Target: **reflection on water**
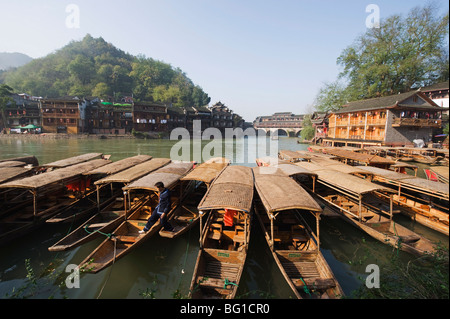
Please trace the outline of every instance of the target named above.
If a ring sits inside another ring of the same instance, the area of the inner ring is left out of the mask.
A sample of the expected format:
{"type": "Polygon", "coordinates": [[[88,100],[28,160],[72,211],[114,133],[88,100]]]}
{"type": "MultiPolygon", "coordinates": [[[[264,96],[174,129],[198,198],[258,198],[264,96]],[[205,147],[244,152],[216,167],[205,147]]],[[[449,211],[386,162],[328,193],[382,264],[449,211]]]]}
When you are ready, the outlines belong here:
{"type": "MultiPolygon", "coordinates": [[[[199,225],[177,239],[168,239],[157,236],[151,238],[125,257],[119,260],[112,266],[97,274],[82,273],[80,279],[80,288],[68,289],[64,283],[68,273],[64,273],[68,264],[78,264],[105,239],[98,239],[67,252],[50,252],[46,250],[82,222],[78,223],[59,225],[47,225],[5,246],[0,247],[0,299],[11,295],[28,284],[25,260],[29,258],[31,268],[38,279],[36,286],[29,287],[21,293],[21,297],[28,294],[33,298],[120,298],[174,298],[177,290],[182,297],[187,296],[199,247],[199,225]]],[[[347,296],[361,285],[366,274],[365,269],[368,264],[379,264],[382,272],[382,267],[396,251],[363,233],[340,219],[326,217],[322,217],[320,231],[322,252],[347,296]]],[[[88,152],[101,152],[105,154],[111,154],[114,161],[139,154],[148,154],[154,157],[169,157],[172,147],[180,141],[160,140],[116,139],[20,140],[0,140],[0,159],[28,155],[35,155],[41,164],[88,152]]],[[[248,256],[237,294],[241,298],[290,298],[294,297],[272,257],[259,224],[254,218],[253,223],[248,256]]],[[[232,140],[225,140],[210,156],[233,154],[233,162],[249,166],[255,166],[253,159],[261,154],[256,154],[254,138],[250,137],[244,141],[244,147],[232,140]],[[217,149],[221,149],[222,154],[217,154],[217,149]]],[[[433,240],[448,243],[448,238],[404,218],[398,221],[433,240]]],[[[297,144],[295,138],[280,137],[278,148],[296,150],[306,149],[307,145],[297,144]]],[[[201,141],[202,150],[209,146],[208,152],[214,150],[209,141],[201,141]]],[[[399,256],[407,262],[412,256],[400,251],[399,256]]],[[[267,138],[266,150],[270,150],[270,142],[267,138]]],[[[193,159],[193,145],[189,145],[193,159]]]]}

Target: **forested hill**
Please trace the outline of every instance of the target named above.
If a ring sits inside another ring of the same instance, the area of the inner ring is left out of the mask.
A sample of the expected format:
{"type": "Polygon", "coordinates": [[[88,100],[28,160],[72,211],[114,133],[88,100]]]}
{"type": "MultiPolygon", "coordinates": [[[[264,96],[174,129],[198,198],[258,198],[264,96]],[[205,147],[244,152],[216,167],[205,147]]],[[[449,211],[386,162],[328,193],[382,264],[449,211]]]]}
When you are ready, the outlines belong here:
{"type": "Polygon", "coordinates": [[[64,47],[42,58],[36,59],[25,65],[16,69],[3,73],[0,80],[13,88],[15,92],[23,92],[37,96],[48,97],[55,97],[71,95],[82,96],[95,96],[106,98],[124,94],[128,95],[133,93],[135,100],[171,103],[175,106],[201,106],[209,103],[210,99],[200,86],[194,84],[183,71],[166,63],[143,56],[133,56],[115,47],[101,38],[94,38],[88,34],[80,41],[73,41],[64,47]]]}

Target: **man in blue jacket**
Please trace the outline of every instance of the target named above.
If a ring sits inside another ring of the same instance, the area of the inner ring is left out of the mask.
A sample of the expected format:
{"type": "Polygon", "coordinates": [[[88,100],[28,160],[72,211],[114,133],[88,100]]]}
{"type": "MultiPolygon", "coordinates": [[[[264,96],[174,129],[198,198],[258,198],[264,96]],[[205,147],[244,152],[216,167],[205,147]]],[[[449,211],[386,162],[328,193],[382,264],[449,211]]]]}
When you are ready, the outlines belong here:
{"type": "Polygon", "coordinates": [[[170,193],[169,189],[165,188],[163,182],[158,182],[154,185],[158,188],[159,194],[159,202],[152,213],[144,229],[139,231],[139,233],[144,233],[150,229],[155,223],[159,218],[161,224],[164,228],[164,230],[172,231],[173,229],[172,225],[167,221],[167,215],[171,208],[171,204],[170,193]]]}

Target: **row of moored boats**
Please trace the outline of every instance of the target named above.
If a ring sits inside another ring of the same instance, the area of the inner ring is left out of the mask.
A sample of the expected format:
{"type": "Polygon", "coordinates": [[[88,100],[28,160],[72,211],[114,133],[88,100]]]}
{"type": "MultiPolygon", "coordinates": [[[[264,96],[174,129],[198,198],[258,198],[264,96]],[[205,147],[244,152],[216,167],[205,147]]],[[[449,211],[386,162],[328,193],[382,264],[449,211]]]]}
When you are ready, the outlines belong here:
{"type": "Polygon", "coordinates": [[[153,158],[148,155],[138,155],[114,162],[100,153],[90,153],[39,166],[36,159],[14,159],[0,161],[0,243],[5,243],[29,232],[45,223],[72,223],[78,220],[82,224],[50,247],[49,251],[60,251],[72,249],[99,237],[104,239],[78,266],[83,271],[96,273],[108,267],[153,236],[158,235],[172,240],[200,224],[200,245],[189,292],[191,298],[235,298],[247,255],[253,218],[258,219],[275,262],[297,298],[340,298],[345,294],[320,250],[319,223],[324,204],[336,214],[368,234],[382,242],[416,255],[427,255],[436,249],[431,241],[393,221],[394,214],[403,212],[417,221],[448,236],[448,186],[429,185],[429,181],[383,169],[368,166],[360,167],[346,165],[319,153],[305,154],[298,150],[295,160],[275,158],[262,158],[257,160],[257,167],[233,165],[226,158],[214,158],[198,165],[190,162],[176,162],[166,158],[153,158]],[[157,182],[162,182],[171,192],[171,209],[166,215],[174,230],[165,230],[158,220],[147,232],[141,232],[158,203],[157,182]]]}

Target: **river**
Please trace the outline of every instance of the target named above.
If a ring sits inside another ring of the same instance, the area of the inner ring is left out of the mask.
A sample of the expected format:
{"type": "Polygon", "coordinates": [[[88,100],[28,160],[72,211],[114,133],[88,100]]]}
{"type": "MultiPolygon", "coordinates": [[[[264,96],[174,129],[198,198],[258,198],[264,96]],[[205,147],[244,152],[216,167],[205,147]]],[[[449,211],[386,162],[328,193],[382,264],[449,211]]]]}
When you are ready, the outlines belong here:
{"type": "MultiPolygon", "coordinates": [[[[155,236],[105,270],[97,274],[81,273],[78,287],[69,289],[66,284],[67,277],[71,272],[65,272],[67,266],[79,264],[104,238],[98,239],[67,252],[49,252],[48,248],[80,224],[75,224],[46,225],[31,233],[0,248],[0,298],[10,297],[87,299],[104,298],[112,299],[171,298],[187,296],[199,247],[199,225],[179,238],[169,239],[155,236]]],[[[380,266],[382,277],[382,266],[389,262],[391,256],[398,253],[402,261],[407,262],[415,257],[402,252],[398,252],[363,233],[340,219],[322,217],[320,231],[322,252],[347,296],[351,298],[352,292],[364,284],[367,264],[376,264],[380,266]]],[[[170,157],[172,149],[183,142],[167,140],[114,139],[89,139],[0,139],[0,159],[29,155],[35,155],[41,164],[89,152],[99,152],[110,154],[113,161],[140,154],[148,154],[154,157],[170,157]]],[[[254,218],[247,260],[237,293],[237,298],[289,298],[294,297],[273,259],[258,223],[254,218]]],[[[249,137],[242,145],[234,139],[222,140],[213,156],[232,155],[234,164],[255,166],[254,137],[249,137]]],[[[396,216],[399,222],[434,241],[448,243],[447,237],[412,222],[401,216],[396,216]]],[[[280,149],[301,150],[306,149],[307,145],[297,143],[297,138],[280,137],[278,141],[265,140],[268,151],[273,144],[280,149]]],[[[212,146],[208,140],[196,145],[192,144],[200,141],[188,142],[191,151],[200,145],[202,150],[212,146]]],[[[192,152],[189,157],[196,159],[196,153],[192,152]]]]}

